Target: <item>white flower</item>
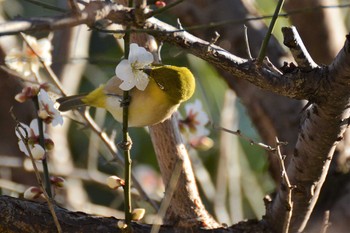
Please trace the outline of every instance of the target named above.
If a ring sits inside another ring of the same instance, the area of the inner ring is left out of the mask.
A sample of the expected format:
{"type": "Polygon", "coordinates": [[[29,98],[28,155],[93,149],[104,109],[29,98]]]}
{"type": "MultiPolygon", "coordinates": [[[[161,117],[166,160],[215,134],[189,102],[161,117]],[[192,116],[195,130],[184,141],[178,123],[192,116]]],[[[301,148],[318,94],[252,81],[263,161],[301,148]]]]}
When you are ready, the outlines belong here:
{"type": "Polygon", "coordinates": [[[179,120],[179,126],[181,131],[183,135],[189,142],[200,139],[200,138],[208,136],[210,132],[209,131],[205,126],[209,121],[208,115],[203,111],[201,101],[197,99],[194,103],[189,103],[185,105],[186,118],[179,120]]]}
{"type": "Polygon", "coordinates": [[[38,40],[35,38],[30,36],[26,36],[26,39],[32,48],[32,49],[24,42],[22,51],[16,48],[11,49],[5,58],[5,62],[8,67],[22,74],[27,78],[37,74],[41,66],[40,59],[47,65],[51,65],[52,60],[51,53],[52,46],[50,40],[46,38],[43,38],[38,40]]]}
{"type": "Polygon", "coordinates": [[[131,90],[132,88],[136,86],[136,88],[143,91],[147,87],[149,80],[148,76],[142,69],[150,65],[153,61],[153,55],[144,48],[137,45],[138,44],[133,43],[130,45],[130,49],[129,56],[127,60],[125,59],[120,62],[117,66],[115,72],[117,77],[123,81],[119,87],[125,91],[131,90]]]}
{"type": "Polygon", "coordinates": [[[54,103],[51,99],[48,94],[44,89],[40,89],[40,91],[38,97],[39,104],[40,108],[38,116],[46,122],[44,123],[52,123],[53,126],[60,125],[64,124],[63,123],[63,118],[58,110],[54,107],[54,103]]]}
{"type": "MultiPolygon", "coordinates": [[[[28,144],[28,146],[33,156],[33,158],[38,159],[43,159],[45,155],[45,150],[40,146],[39,141],[39,136],[38,121],[37,119],[33,119],[30,124],[30,126],[27,125],[23,123],[20,123],[21,127],[18,127],[18,132],[16,129],[15,133],[19,140],[18,143],[20,151],[24,152],[29,157],[29,153],[27,149],[26,144],[28,144]],[[22,140],[24,139],[25,141],[22,140]]],[[[52,141],[46,133],[44,133],[44,136],[45,148],[49,150],[53,148],[53,143],[52,141]]],[[[45,131],[45,127],[43,130],[45,131]]]]}

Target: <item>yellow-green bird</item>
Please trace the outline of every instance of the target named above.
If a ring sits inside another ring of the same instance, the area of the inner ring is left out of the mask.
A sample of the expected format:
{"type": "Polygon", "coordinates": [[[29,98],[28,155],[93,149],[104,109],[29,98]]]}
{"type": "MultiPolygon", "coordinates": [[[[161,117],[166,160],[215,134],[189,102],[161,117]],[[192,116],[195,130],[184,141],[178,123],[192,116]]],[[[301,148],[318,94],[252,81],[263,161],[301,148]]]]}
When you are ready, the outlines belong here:
{"type": "MultiPolygon", "coordinates": [[[[193,94],[195,90],[195,80],[193,75],[189,69],[185,67],[180,67],[168,65],[161,65],[143,69],[144,72],[149,75],[149,82],[145,90],[141,91],[136,88],[131,89],[129,93],[131,99],[129,107],[128,123],[130,127],[140,127],[153,125],[162,122],[170,117],[177,109],[181,103],[189,99],[193,94]]],[[[110,112],[118,122],[122,122],[122,114],[123,110],[121,106],[123,91],[119,87],[122,81],[118,77],[114,76],[105,84],[85,95],[78,95],[59,98],[57,101],[60,105],[58,109],[61,111],[66,111],[83,106],[90,106],[103,108],[110,112]]]]}

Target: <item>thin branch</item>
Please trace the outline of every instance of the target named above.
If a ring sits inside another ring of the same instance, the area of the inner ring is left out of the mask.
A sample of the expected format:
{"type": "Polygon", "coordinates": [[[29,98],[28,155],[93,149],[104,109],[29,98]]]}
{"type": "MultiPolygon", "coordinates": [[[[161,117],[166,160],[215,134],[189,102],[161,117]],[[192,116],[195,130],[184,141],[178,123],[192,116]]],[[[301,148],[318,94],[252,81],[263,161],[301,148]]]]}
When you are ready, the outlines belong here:
{"type": "Polygon", "coordinates": [[[181,170],[182,165],[180,160],[179,160],[175,163],[175,167],[173,168],[173,172],[169,181],[168,185],[165,190],[164,198],[163,199],[160,207],[152,227],[151,233],[158,233],[161,226],[161,222],[157,222],[163,219],[170,204],[170,202],[174,193],[181,173],[182,168],[181,170]]]}
{"type": "Polygon", "coordinates": [[[284,187],[283,191],[287,192],[285,208],[286,208],[285,216],[284,220],[282,233],[287,233],[289,232],[289,228],[293,211],[292,192],[293,187],[291,185],[288,176],[285,166],[283,157],[280,149],[281,141],[280,143],[277,137],[276,138],[276,149],[277,147],[276,154],[277,154],[280,165],[282,180],[282,184],[284,187]]]}
{"type": "Polygon", "coordinates": [[[290,27],[283,27],[282,30],[284,36],[284,40],[283,42],[290,50],[296,62],[300,68],[306,70],[304,71],[309,71],[313,69],[318,67],[318,66],[313,60],[303,43],[297,30],[294,26],[290,27]]]}
{"type": "Polygon", "coordinates": [[[328,228],[331,224],[329,223],[330,211],[328,210],[326,211],[325,211],[323,220],[321,229],[320,233],[327,233],[328,228]]]}
{"type": "MultiPolygon", "coordinates": [[[[103,2],[92,2],[88,3],[78,0],[79,3],[88,6],[92,6],[96,8],[95,10],[83,11],[84,15],[79,16],[73,15],[68,16],[66,15],[55,17],[32,17],[29,19],[15,19],[9,22],[0,24],[0,35],[9,35],[16,34],[20,32],[50,30],[50,31],[74,26],[94,21],[104,18],[110,11],[114,12],[113,18],[115,23],[126,23],[130,16],[126,16],[131,10],[119,4],[107,5],[105,9],[101,10],[103,2]],[[93,12],[99,12],[98,18],[94,18],[91,14],[93,12]],[[95,6],[100,5],[99,8],[95,6]]],[[[229,24],[243,24],[247,22],[272,18],[274,15],[266,15],[264,16],[243,18],[243,19],[228,20],[216,22],[212,22],[208,24],[191,26],[184,29],[188,31],[207,28],[214,28],[229,24]]],[[[349,8],[350,4],[338,4],[340,5],[320,6],[293,10],[287,13],[279,14],[278,17],[287,17],[290,15],[303,13],[322,9],[343,8],[349,8]]],[[[125,30],[119,30],[115,33],[123,33],[125,30]]],[[[38,0],[26,0],[29,1],[38,3],[38,0]]],[[[89,23],[89,27],[93,27],[93,23],[89,23]]],[[[184,31],[182,30],[176,30],[172,32],[184,31]]],[[[137,32],[142,30],[136,30],[132,32],[137,32]]],[[[46,6],[48,4],[42,3],[46,6]]],[[[115,31],[108,31],[112,33],[115,31]]],[[[66,11],[64,9],[59,9],[66,11]]]]}
{"type": "Polygon", "coordinates": [[[47,152],[45,147],[44,128],[43,124],[44,124],[42,119],[38,116],[38,112],[40,111],[40,108],[38,96],[34,96],[36,97],[33,97],[33,100],[36,110],[38,126],[39,138],[39,142],[40,146],[44,149],[45,156],[42,160],[44,175],[45,188],[49,198],[52,198],[53,197],[51,188],[50,173],[49,175],[48,165],[47,152]]]}
{"type": "MultiPolygon", "coordinates": [[[[124,199],[125,223],[127,224],[127,228],[128,232],[131,232],[132,209],[131,196],[130,189],[131,191],[131,164],[132,162],[130,153],[132,142],[129,136],[128,127],[129,112],[129,108],[130,100],[129,91],[123,91],[123,96],[121,105],[122,107],[122,141],[120,144],[123,151],[124,157],[124,175],[125,185],[123,186],[124,190],[124,199]]],[[[124,37],[124,56],[127,60],[129,56],[130,44],[130,33],[126,33],[124,37]]],[[[130,1],[128,6],[132,6],[132,1],[130,1]]]]}
{"type": "MultiPolygon", "coordinates": [[[[223,127],[217,126],[213,126],[213,128],[217,130],[221,130],[225,132],[233,134],[240,137],[245,140],[248,141],[251,145],[255,145],[260,147],[267,151],[272,152],[276,151],[276,148],[270,146],[260,142],[256,142],[247,136],[243,134],[242,134],[240,130],[235,130],[237,131],[230,130],[223,127]]],[[[279,145],[283,144],[284,145],[287,143],[285,142],[279,142],[279,145]]]]}
{"type": "Polygon", "coordinates": [[[261,64],[266,55],[268,44],[272,35],[273,30],[279,14],[281,10],[284,3],[284,0],[279,0],[277,6],[276,6],[274,14],[272,18],[267,32],[260,49],[257,59],[258,63],[260,63],[261,64]]]}
{"type": "MultiPolygon", "coordinates": [[[[16,121],[17,125],[15,130],[16,130],[25,146],[30,158],[35,172],[36,178],[38,183],[41,188],[46,200],[47,200],[48,207],[50,211],[54,221],[56,227],[58,232],[62,233],[62,230],[56,214],[54,209],[53,202],[51,198],[48,194],[43,183],[34,159],[30,149],[27,141],[28,135],[24,136],[20,130],[18,129],[22,127],[22,126],[13,113],[14,112],[11,112],[12,118],[16,121]]],[[[25,128],[23,132],[27,132],[25,128]]]]}
{"type": "Polygon", "coordinates": [[[247,30],[248,30],[247,26],[245,25],[244,24],[244,29],[245,41],[247,54],[249,59],[250,59],[251,61],[252,57],[250,49],[248,34],[247,30]]]}

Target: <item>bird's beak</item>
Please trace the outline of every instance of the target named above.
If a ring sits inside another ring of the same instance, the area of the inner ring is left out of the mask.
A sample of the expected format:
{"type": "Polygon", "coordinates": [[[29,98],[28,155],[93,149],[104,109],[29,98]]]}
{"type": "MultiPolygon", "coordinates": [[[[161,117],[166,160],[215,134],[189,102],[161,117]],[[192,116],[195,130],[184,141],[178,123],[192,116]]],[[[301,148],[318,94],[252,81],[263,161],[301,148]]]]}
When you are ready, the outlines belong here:
{"type": "Polygon", "coordinates": [[[152,68],[150,67],[146,67],[141,70],[146,73],[148,75],[150,75],[152,70],[152,68]]]}

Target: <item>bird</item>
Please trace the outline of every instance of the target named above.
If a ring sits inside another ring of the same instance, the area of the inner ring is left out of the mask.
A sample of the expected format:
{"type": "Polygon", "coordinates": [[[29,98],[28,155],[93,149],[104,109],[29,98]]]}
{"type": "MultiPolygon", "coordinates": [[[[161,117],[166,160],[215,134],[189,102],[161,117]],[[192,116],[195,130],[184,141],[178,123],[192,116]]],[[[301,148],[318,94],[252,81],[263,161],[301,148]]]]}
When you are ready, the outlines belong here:
{"type": "MultiPolygon", "coordinates": [[[[169,65],[161,65],[157,66],[153,65],[142,70],[149,76],[149,82],[144,91],[134,88],[129,91],[130,100],[129,104],[128,127],[142,127],[154,125],[162,122],[169,118],[178,108],[181,103],[191,98],[195,91],[195,79],[192,73],[188,68],[169,65]]],[[[59,104],[58,110],[62,112],[85,106],[89,106],[103,108],[110,112],[116,121],[122,122],[123,116],[123,90],[119,87],[122,82],[117,76],[113,76],[107,83],[100,86],[91,92],[86,94],[81,94],[70,96],[62,97],[56,100],[59,104]]]]}

